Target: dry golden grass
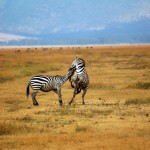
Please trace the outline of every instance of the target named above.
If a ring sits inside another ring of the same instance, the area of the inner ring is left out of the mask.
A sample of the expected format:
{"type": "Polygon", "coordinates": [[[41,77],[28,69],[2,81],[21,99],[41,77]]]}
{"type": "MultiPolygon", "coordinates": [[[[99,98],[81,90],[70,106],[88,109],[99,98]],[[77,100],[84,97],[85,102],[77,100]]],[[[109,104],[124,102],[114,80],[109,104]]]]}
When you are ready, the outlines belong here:
{"type": "Polygon", "coordinates": [[[125,149],[148,149],[150,146],[150,91],[150,45],[126,46],[88,47],[44,48],[24,48],[20,49],[16,48],[4,49],[0,49],[0,81],[1,85],[0,90],[0,98],[1,102],[0,109],[0,149],[37,149],[66,149],[70,150],[85,149],[112,149],[116,150],[125,149]],[[85,98],[86,105],[82,105],[81,94],[77,95],[74,105],[68,106],[68,103],[72,97],[73,91],[70,86],[69,81],[65,83],[62,89],[62,93],[64,105],[63,106],[59,106],[57,95],[53,92],[45,93],[39,92],[37,96],[39,107],[32,106],[31,96],[28,101],[25,94],[27,83],[33,75],[43,74],[48,75],[65,75],[68,69],[76,55],[83,58],[86,63],[86,68],[90,78],[90,85],[85,98]]]}

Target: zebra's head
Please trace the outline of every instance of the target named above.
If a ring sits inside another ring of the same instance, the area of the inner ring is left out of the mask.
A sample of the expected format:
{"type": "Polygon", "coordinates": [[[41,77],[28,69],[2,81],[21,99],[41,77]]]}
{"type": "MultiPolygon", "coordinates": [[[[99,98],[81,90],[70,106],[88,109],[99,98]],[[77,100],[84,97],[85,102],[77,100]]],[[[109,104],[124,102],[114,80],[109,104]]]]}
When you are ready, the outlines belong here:
{"type": "Polygon", "coordinates": [[[73,75],[76,69],[76,67],[71,68],[69,69],[67,74],[69,78],[73,75]]]}
{"type": "Polygon", "coordinates": [[[83,59],[79,58],[76,57],[74,61],[72,63],[69,69],[70,70],[75,67],[77,69],[75,70],[82,68],[86,67],[85,66],[85,63],[83,59]]]}

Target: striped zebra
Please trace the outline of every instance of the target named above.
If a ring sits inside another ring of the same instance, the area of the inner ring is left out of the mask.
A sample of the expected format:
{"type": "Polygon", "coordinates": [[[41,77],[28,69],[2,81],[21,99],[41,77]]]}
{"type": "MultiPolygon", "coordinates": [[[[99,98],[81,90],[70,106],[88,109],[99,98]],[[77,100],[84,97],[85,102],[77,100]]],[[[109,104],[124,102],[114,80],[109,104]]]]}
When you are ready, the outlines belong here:
{"type": "Polygon", "coordinates": [[[74,89],[73,97],[72,98],[70,102],[69,101],[70,106],[72,102],[73,102],[76,95],[77,94],[81,92],[81,90],[83,90],[82,99],[82,104],[85,104],[84,99],[84,97],[88,88],[89,82],[89,78],[87,73],[85,69],[85,61],[83,59],[79,58],[76,57],[69,69],[70,70],[75,67],[76,67],[76,69],[73,76],[72,77],[69,81],[70,81],[71,85],[74,89]],[[74,86],[73,84],[74,82],[74,86]]]}
{"type": "Polygon", "coordinates": [[[34,76],[32,77],[27,86],[26,93],[28,99],[29,93],[29,87],[31,86],[34,92],[32,93],[32,97],[33,105],[37,106],[39,105],[36,99],[36,95],[38,92],[40,90],[44,92],[54,91],[57,95],[58,93],[58,99],[61,106],[64,103],[62,102],[61,89],[62,85],[72,76],[75,70],[75,66],[74,68],[70,69],[66,75],[65,76],[61,76],[55,75],[57,76],[42,76],[44,75],[34,76]]]}

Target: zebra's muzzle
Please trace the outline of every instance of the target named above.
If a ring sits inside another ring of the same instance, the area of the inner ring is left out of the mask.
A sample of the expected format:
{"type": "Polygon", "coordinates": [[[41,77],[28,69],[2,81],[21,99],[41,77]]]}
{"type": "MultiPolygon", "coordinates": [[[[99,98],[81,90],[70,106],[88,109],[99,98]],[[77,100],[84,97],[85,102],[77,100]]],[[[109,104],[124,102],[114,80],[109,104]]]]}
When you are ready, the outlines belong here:
{"type": "Polygon", "coordinates": [[[69,71],[74,70],[75,72],[76,66],[72,66],[74,67],[71,67],[67,70],[69,71]]]}

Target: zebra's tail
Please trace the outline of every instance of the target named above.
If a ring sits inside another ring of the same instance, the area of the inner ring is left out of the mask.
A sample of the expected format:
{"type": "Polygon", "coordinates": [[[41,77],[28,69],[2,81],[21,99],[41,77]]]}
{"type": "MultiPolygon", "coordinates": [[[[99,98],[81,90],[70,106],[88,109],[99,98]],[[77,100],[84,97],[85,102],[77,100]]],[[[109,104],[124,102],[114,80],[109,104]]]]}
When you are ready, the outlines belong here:
{"type": "Polygon", "coordinates": [[[26,93],[27,99],[29,97],[29,93],[30,81],[29,84],[28,84],[26,89],[26,93]]]}

